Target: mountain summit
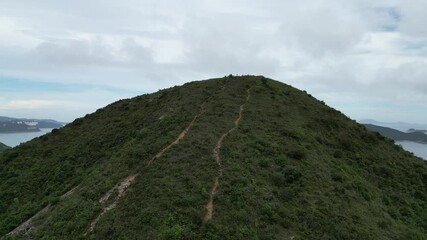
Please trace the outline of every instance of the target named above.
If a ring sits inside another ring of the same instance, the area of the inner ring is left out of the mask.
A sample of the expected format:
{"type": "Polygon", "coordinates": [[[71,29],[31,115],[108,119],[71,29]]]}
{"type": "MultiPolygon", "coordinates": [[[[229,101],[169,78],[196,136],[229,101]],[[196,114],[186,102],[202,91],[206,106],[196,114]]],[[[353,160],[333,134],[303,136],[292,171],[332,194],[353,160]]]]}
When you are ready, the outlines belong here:
{"type": "Polygon", "coordinates": [[[424,239],[427,235],[427,164],[378,134],[370,132],[364,127],[309,95],[288,85],[259,76],[230,77],[195,82],[116,102],[51,133],[4,152],[0,156],[0,235],[5,238],[58,239],[424,239]]]}

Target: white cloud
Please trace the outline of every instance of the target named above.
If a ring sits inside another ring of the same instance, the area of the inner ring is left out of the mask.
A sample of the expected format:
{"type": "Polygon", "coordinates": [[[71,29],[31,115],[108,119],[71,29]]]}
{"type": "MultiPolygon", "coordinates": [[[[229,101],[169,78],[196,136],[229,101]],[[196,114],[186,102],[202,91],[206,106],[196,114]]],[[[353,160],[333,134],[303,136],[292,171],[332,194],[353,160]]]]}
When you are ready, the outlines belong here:
{"type": "Polygon", "coordinates": [[[35,54],[43,60],[51,64],[56,64],[69,66],[78,65],[83,65],[87,66],[94,65],[101,65],[121,67],[129,67],[129,65],[151,64],[152,58],[150,50],[142,45],[137,43],[134,39],[129,38],[118,41],[110,41],[110,42],[102,37],[95,37],[97,38],[86,40],[81,39],[77,40],[66,40],[51,42],[45,42],[37,46],[35,54]]]}
{"type": "Polygon", "coordinates": [[[12,18],[4,17],[0,15],[0,46],[3,48],[9,47],[7,48],[22,48],[29,49],[33,48],[39,44],[40,40],[36,38],[28,36],[25,32],[28,28],[19,25],[16,20],[12,18]]]}
{"type": "Polygon", "coordinates": [[[350,5],[333,2],[335,4],[329,4],[325,1],[308,2],[303,1],[296,6],[292,6],[285,11],[286,15],[281,19],[282,23],[281,30],[284,31],[280,34],[286,43],[295,45],[303,51],[307,52],[316,56],[320,56],[326,54],[336,54],[344,52],[351,48],[354,44],[358,43],[367,29],[361,15],[354,12],[354,9],[350,9],[350,5]]]}
{"type": "Polygon", "coordinates": [[[424,10],[427,9],[427,2],[423,0],[408,0],[403,2],[399,5],[401,12],[401,18],[398,29],[402,32],[412,35],[412,36],[426,38],[427,36],[427,28],[424,26],[427,21],[427,15],[424,10]]]}
{"type": "MultiPolygon", "coordinates": [[[[427,101],[426,67],[427,63],[427,31],[424,25],[427,20],[423,10],[427,8],[427,2],[423,0],[382,0],[376,1],[360,0],[342,1],[336,0],[302,1],[208,0],[199,1],[133,0],[116,1],[104,0],[59,2],[54,0],[30,1],[2,0],[0,7],[0,76],[70,83],[91,83],[134,90],[151,91],[192,80],[230,74],[263,74],[308,90],[318,96],[327,98],[337,106],[348,109],[348,113],[358,117],[363,108],[369,119],[369,101],[354,105],[345,100],[339,101],[342,94],[352,95],[354,99],[368,99],[393,106],[387,110],[404,114],[401,103],[411,104],[415,101],[427,101]]],[[[427,116],[421,110],[417,118],[427,122],[427,116]]],[[[88,102],[89,95],[82,95],[78,101],[88,102]]],[[[414,121],[418,121],[413,113],[414,121]]]]}
{"type": "Polygon", "coordinates": [[[41,109],[50,108],[54,106],[58,106],[60,104],[54,101],[42,100],[13,100],[1,104],[0,106],[0,110],[10,110],[37,109],[41,109]]]}

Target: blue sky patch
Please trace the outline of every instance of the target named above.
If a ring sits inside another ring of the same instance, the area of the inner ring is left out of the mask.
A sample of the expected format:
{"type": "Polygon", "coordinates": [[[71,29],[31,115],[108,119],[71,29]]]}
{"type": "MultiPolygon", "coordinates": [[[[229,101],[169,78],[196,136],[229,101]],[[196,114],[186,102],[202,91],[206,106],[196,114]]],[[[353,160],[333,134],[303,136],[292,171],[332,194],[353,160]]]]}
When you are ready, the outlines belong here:
{"type": "Polygon", "coordinates": [[[72,83],[58,83],[29,80],[12,78],[8,77],[0,76],[0,92],[19,92],[23,93],[28,92],[68,92],[66,93],[82,92],[95,89],[100,90],[119,93],[128,93],[141,94],[141,91],[134,90],[130,90],[118,88],[105,85],[86,84],[72,83]]]}
{"type": "Polygon", "coordinates": [[[381,27],[382,29],[382,31],[388,32],[392,32],[397,31],[398,25],[401,19],[401,15],[397,8],[389,7],[391,8],[379,8],[375,10],[379,12],[378,13],[387,15],[390,17],[390,21],[386,24],[381,27]]]}
{"type": "Polygon", "coordinates": [[[396,21],[400,21],[401,17],[401,15],[397,9],[395,8],[389,8],[388,11],[389,16],[390,16],[396,21]]]}

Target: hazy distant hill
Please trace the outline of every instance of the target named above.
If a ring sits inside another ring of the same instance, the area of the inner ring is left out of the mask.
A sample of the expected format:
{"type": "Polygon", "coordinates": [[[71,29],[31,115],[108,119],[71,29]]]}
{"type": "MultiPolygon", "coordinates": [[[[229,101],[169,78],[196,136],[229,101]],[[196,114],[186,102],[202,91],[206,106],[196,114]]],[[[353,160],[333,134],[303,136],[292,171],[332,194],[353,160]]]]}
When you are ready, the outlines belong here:
{"type": "Polygon", "coordinates": [[[262,77],[248,76],[244,77],[230,77],[195,82],[116,102],[48,134],[3,152],[0,157],[0,237],[10,233],[6,238],[45,239],[325,239],[424,239],[427,235],[427,162],[413,156],[391,141],[371,131],[302,91],[285,84],[262,77]]]}
{"type": "Polygon", "coordinates": [[[370,124],[364,124],[368,129],[372,131],[377,132],[386,137],[396,141],[411,141],[421,143],[427,143],[427,134],[424,133],[419,131],[406,132],[402,132],[391,128],[383,127],[370,124]]]}
{"type": "Polygon", "coordinates": [[[63,126],[64,126],[64,124],[60,122],[54,120],[44,119],[33,119],[13,118],[0,116],[0,133],[24,132],[26,132],[40,131],[40,128],[59,128],[63,126]]]}
{"type": "Polygon", "coordinates": [[[427,129],[427,124],[420,124],[401,122],[380,122],[375,120],[369,119],[362,119],[364,120],[360,120],[359,123],[364,124],[369,124],[384,127],[395,129],[403,132],[407,132],[410,129],[427,129]]]}
{"type": "Polygon", "coordinates": [[[30,132],[39,131],[41,130],[37,127],[35,126],[30,126],[22,122],[0,122],[0,133],[6,133],[25,132],[30,132]]]}
{"type": "Polygon", "coordinates": [[[10,147],[8,147],[8,146],[0,142],[0,152],[2,152],[10,147]]]}

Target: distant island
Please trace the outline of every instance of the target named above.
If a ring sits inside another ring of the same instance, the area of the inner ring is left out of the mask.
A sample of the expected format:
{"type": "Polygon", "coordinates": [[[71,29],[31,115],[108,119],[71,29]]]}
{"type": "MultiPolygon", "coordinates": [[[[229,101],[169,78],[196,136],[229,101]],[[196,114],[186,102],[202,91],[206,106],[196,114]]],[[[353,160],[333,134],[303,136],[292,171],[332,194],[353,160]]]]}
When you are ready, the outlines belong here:
{"type": "Polygon", "coordinates": [[[410,141],[420,143],[427,144],[427,135],[425,130],[421,130],[409,129],[408,132],[404,132],[391,128],[379,126],[371,124],[363,124],[368,130],[372,131],[377,132],[383,136],[396,141],[410,141]]]}
{"type": "Polygon", "coordinates": [[[9,148],[10,148],[10,147],[0,142],[0,153],[9,148]]]}
{"type": "Polygon", "coordinates": [[[7,133],[30,132],[35,132],[40,131],[41,128],[60,128],[64,126],[65,124],[58,121],[47,119],[32,119],[16,118],[6,117],[0,116],[0,133],[7,133]]]}

